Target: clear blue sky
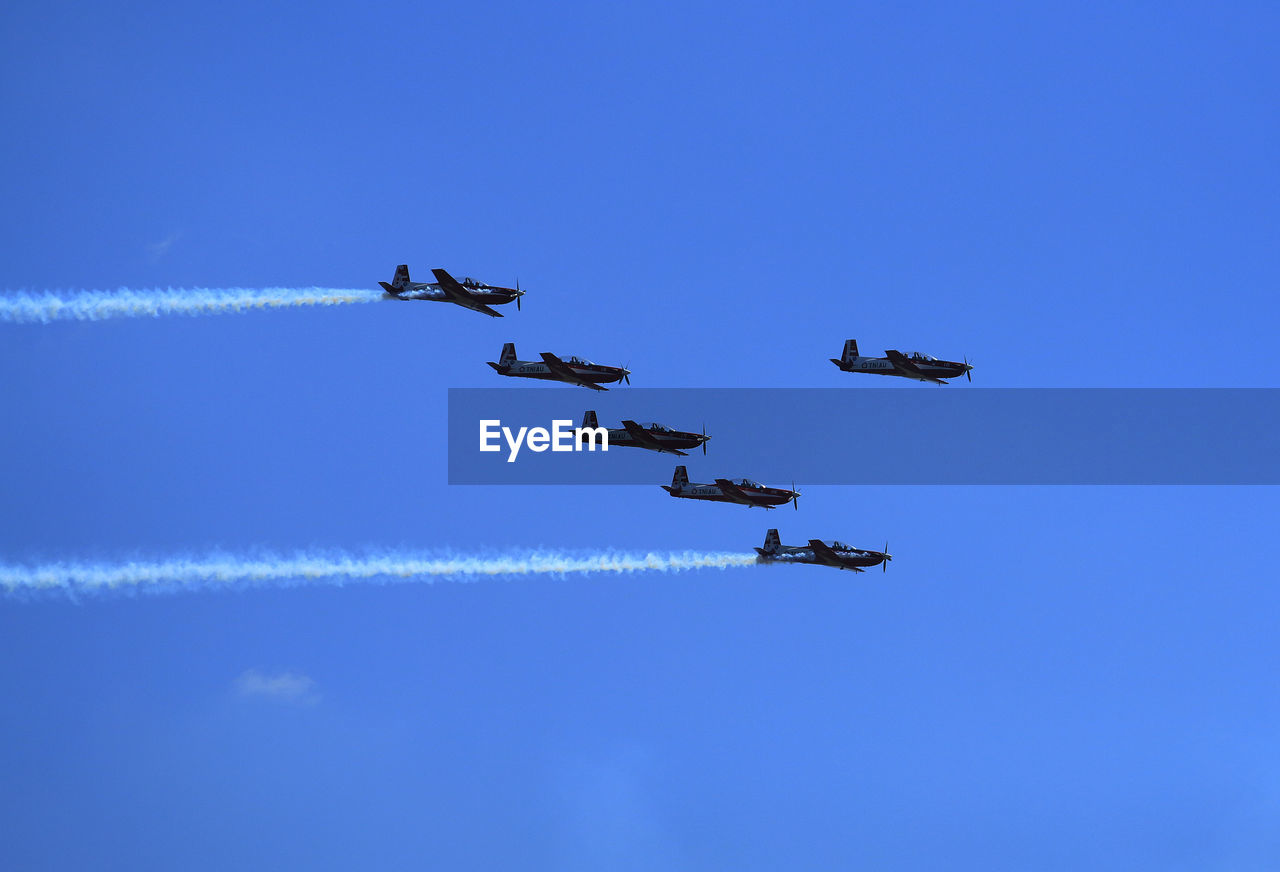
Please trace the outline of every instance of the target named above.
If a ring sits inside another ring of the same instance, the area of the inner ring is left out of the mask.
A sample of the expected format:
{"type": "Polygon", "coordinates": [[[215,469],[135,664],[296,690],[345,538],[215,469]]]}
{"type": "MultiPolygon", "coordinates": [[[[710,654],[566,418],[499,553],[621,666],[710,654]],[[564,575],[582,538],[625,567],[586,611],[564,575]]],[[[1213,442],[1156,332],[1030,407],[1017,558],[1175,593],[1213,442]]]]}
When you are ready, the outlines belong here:
{"type": "MultiPolygon", "coordinates": [[[[975,359],[982,386],[1272,386],[1276,327],[1280,16],[1272,4],[852,5],[203,4],[16,3],[0,11],[0,288],[301,286],[374,287],[402,262],[527,287],[524,310],[499,321],[431,303],[0,328],[0,560],[19,561],[310,547],[748,549],[776,524],[788,543],[815,536],[894,550],[891,571],[860,576],[799,567],[662,576],[332,588],[0,604],[0,868],[389,869],[1274,868],[1280,860],[1275,527],[1280,494],[1267,488],[807,488],[799,513],[674,502],[655,487],[446,487],[445,389],[490,384],[501,343],[631,365],[637,386],[874,386],[834,371],[843,340],[975,359]]],[[[893,422],[843,419],[853,451],[872,451],[893,422]]]]}

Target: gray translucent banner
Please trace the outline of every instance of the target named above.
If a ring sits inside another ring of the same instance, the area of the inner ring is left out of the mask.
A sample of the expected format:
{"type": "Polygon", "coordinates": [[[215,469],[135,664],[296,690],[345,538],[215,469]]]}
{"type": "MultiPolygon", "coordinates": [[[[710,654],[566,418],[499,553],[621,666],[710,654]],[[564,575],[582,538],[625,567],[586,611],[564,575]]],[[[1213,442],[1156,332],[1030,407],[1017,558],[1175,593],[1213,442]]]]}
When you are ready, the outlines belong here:
{"type": "Polygon", "coordinates": [[[450,389],[449,394],[449,484],[667,484],[677,463],[686,465],[693,481],[748,477],[766,484],[1123,484],[1280,484],[1277,436],[1280,431],[1280,389],[984,389],[962,385],[877,389],[617,389],[601,393],[559,385],[500,389],[450,389]],[[673,429],[710,434],[706,456],[696,447],[683,457],[615,445],[607,452],[535,452],[522,444],[512,463],[509,442],[499,434],[497,451],[480,452],[480,421],[499,421],[515,435],[521,427],[552,429],[556,419],[580,426],[586,409],[596,410],[601,427],[621,428],[623,419],[660,422],[673,429]]]}

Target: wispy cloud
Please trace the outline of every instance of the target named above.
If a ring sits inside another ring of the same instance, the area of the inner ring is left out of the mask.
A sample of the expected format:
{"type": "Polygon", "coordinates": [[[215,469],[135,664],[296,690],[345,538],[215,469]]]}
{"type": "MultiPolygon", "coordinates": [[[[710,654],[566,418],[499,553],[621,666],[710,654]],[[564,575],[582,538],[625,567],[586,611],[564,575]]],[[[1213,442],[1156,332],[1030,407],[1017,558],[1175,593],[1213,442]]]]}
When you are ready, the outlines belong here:
{"type": "Polygon", "coordinates": [[[181,234],[175,231],[161,241],[149,243],[145,246],[149,260],[153,263],[157,262],[164,257],[175,242],[180,238],[181,234]]]}
{"type": "Polygon", "coordinates": [[[320,695],[314,680],[305,674],[289,671],[270,673],[257,669],[251,668],[238,677],[234,684],[235,693],[243,699],[264,699],[299,705],[313,705],[320,701],[320,695]]]}
{"type": "Polygon", "coordinates": [[[562,841],[558,867],[569,870],[688,868],[691,864],[680,839],[668,824],[658,785],[662,773],[658,760],[648,749],[632,744],[608,749],[601,749],[584,758],[565,761],[558,773],[562,803],[554,832],[562,841]]]}

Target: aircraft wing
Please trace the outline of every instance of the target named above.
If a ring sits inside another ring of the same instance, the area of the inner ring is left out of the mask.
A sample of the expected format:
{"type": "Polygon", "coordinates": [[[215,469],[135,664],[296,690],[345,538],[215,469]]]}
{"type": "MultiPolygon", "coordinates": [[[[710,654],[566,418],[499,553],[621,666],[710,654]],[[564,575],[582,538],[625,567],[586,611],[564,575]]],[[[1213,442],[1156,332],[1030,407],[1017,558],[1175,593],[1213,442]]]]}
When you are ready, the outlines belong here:
{"type": "Polygon", "coordinates": [[[750,505],[768,508],[773,508],[773,507],[750,496],[741,487],[726,479],[716,479],[715,484],[721,488],[722,492],[726,495],[750,505]]]}
{"type": "Polygon", "coordinates": [[[820,540],[809,540],[808,545],[813,552],[816,560],[825,564],[837,566],[842,566],[843,564],[838,555],[828,546],[820,540]]]}
{"type": "Polygon", "coordinates": [[[947,384],[942,380],[926,374],[912,361],[899,351],[887,349],[886,354],[889,360],[898,372],[909,377],[941,384],[947,384]]]}
{"type": "Polygon", "coordinates": [[[843,569],[851,569],[856,572],[862,572],[860,568],[847,565],[836,552],[820,540],[809,540],[808,545],[813,552],[816,561],[822,564],[837,567],[843,569]]]}
{"type": "Polygon", "coordinates": [[[598,391],[605,391],[608,389],[584,379],[575,373],[571,367],[552,353],[542,352],[541,357],[551,371],[564,380],[576,384],[598,391]]]}
{"type": "Polygon", "coordinates": [[[637,422],[630,420],[623,420],[623,424],[628,434],[637,445],[652,450],[671,453],[683,456],[687,456],[686,452],[663,446],[651,433],[640,426],[637,422]]]}
{"type": "Polygon", "coordinates": [[[495,317],[504,317],[501,313],[478,301],[455,279],[446,270],[438,268],[431,270],[440,288],[446,295],[450,301],[470,309],[495,317]]]}

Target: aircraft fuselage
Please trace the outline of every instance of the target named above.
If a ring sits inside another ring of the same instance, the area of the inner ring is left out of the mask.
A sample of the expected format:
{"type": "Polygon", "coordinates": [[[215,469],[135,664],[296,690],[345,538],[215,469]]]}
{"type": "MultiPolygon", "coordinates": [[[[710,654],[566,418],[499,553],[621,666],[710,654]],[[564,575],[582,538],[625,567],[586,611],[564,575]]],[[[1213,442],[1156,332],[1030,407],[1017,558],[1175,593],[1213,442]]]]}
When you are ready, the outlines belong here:
{"type": "Polygon", "coordinates": [[[661,486],[672,496],[679,498],[734,503],[749,506],[758,506],[764,508],[773,508],[793,500],[797,496],[796,492],[785,489],[737,485],[736,488],[742,493],[727,491],[718,484],[689,483],[682,486],[666,485],[661,486]]]}
{"type": "Polygon", "coordinates": [[[650,436],[660,445],[661,449],[655,449],[644,443],[634,440],[625,428],[614,429],[608,428],[610,446],[646,448],[652,450],[677,450],[697,448],[709,438],[702,434],[679,431],[648,431],[650,436]]]}
{"type": "MultiPolygon", "coordinates": [[[[437,283],[413,283],[398,291],[385,291],[385,298],[407,301],[420,301],[453,302],[437,283]]],[[[522,294],[514,289],[486,285],[478,288],[467,288],[470,295],[476,302],[487,304],[507,304],[522,294]]]]}
{"type": "Polygon", "coordinates": [[[841,358],[830,358],[831,362],[842,371],[901,377],[926,382],[945,384],[945,380],[963,375],[972,380],[971,374],[972,366],[966,359],[963,363],[938,359],[930,355],[914,352],[908,354],[892,349],[886,350],[885,357],[864,357],[859,354],[856,340],[848,339],[845,344],[841,358]]]}
{"type": "Polygon", "coordinates": [[[781,543],[777,529],[769,529],[766,534],[764,546],[755,548],[760,563],[778,562],[785,563],[798,563],[827,566],[861,572],[867,567],[883,564],[887,569],[887,562],[894,558],[886,551],[879,551],[855,548],[839,541],[824,541],[811,538],[805,546],[786,546],[781,543]]]}
{"type": "Polygon", "coordinates": [[[865,568],[879,565],[887,559],[893,559],[884,552],[858,549],[832,549],[831,557],[823,558],[816,556],[813,549],[802,546],[781,546],[772,551],[757,547],[759,562],[777,562],[827,566],[861,572],[865,568]]]}
{"type": "MultiPolygon", "coordinates": [[[[524,361],[514,361],[507,364],[489,364],[502,376],[560,381],[573,384],[574,382],[553,371],[546,362],[524,361]]],[[[597,384],[620,382],[628,372],[624,368],[593,364],[588,366],[577,364],[566,363],[569,369],[581,380],[597,384]]]]}
{"type": "Polygon", "coordinates": [[[915,364],[927,378],[921,378],[914,374],[900,371],[888,357],[858,357],[851,360],[840,361],[831,359],[842,371],[849,372],[901,377],[924,381],[935,379],[948,379],[962,376],[970,369],[966,364],[952,361],[935,360],[927,362],[915,361],[915,364]]]}

